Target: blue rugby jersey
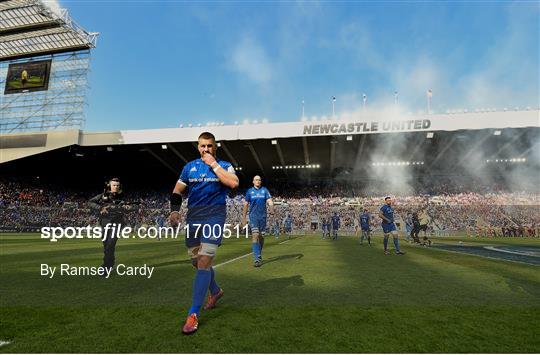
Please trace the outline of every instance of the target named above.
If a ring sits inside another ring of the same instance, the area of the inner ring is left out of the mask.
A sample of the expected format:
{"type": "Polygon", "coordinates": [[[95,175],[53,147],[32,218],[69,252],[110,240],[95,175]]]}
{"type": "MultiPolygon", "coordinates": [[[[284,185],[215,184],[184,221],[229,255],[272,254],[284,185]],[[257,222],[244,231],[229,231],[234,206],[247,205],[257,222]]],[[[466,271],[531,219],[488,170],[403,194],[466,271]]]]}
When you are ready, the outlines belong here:
{"type": "Polygon", "coordinates": [[[291,227],[292,225],[292,219],[290,217],[286,217],[284,220],[284,223],[286,227],[291,227]]]}
{"type": "MultiPolygon", "coordinates": [[[[211,167],[205,163],[200,158],[189,162],[184,166],[178,181],[188,186],[188,202],[187,223],[204,223],[206,224],[224,223],[226,216],[226,197],[230,189],[221,183],[211,167]]],[[[235,173],[231,163],[217,159],[217,163],[228,172],[235,173]]]]}
{"type": "Polygon", "coordinates": [[[394,211],[390,205],[384,204],[380,209],[380,210],[384,216],[385,217],[389,220],[390,220],[390,223],[383,219],[382,221],[382,225],[390,225],[394,223],[394,211]]]}
{"type": "Polygon", "coordinates": [[[340,217],[337,215],[333,215],[331,218],[333,228],[336,229],[340,227],[340,217]]]}
{"type": "Polygon", "coordinates": [[[369,229],[370,220],[370,216],[369,213],[362,213],[360,216],[360,225],[363,230],[369,229]]]}
{"type": "Polygon", "coordinates": [[[253,187],[247,190],[245,198],[249,205],[249,219],[257,219],[266,218],[267,212],[266,201],[272,197],[266,187],[262,187],[258,188],[253,187]]]}

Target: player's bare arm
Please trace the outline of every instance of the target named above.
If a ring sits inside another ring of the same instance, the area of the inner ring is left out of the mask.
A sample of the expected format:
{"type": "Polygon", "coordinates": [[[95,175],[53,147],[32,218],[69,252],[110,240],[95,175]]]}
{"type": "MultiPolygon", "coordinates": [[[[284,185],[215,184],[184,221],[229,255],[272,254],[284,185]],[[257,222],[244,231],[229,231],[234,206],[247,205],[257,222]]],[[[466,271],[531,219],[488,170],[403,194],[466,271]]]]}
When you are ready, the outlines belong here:
{"type": "Polygon", "coordinates": [[[178,181],[175,186],[171,195],[171,212],[169,216],[169,222],[171,226],[177,226],[180,222],[180,209],[182,201],[182,194],[185,190],[187,186],[184,182],[178,181]]]}
{"type": "Polygon", "coordinates": [[[220,166],[217,162],[215,158],[211,153],[205,152],[202,157],[203,162],[210,166],[222,184],[232,189],[237,188],[239,184],[239,180],[236,174],[227,171],[220,166]]]}
{"type": "Polygon", "coordinates": [[[242,226],[243,226],[247,225],[247,214],[249,207],[249,203],[246,201],[244,201],[244,203],[242,215],[242,222],[241,220],[242,226]]]}

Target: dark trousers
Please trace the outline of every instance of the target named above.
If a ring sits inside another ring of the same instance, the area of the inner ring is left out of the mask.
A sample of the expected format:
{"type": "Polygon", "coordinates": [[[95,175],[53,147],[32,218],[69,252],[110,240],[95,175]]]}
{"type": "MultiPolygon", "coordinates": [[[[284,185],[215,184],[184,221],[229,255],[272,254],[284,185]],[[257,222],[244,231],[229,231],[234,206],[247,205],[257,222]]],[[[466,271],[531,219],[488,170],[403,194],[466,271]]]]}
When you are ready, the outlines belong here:
{"type": "Polygon", "coordinates": [[[420,227],[414,226],[410,234],[411,237],[413,238],[414,242],[418,243],[420,242],[419,237],[420,227]]]}
{"type": "Polygon", "coordinates": [[[108,230],[105,237],[103,241],[103,248],[104,254],[102,267],[113,267],[115,264],[115,248],[117,241],[117,239],[112,230],[108,230]]]}

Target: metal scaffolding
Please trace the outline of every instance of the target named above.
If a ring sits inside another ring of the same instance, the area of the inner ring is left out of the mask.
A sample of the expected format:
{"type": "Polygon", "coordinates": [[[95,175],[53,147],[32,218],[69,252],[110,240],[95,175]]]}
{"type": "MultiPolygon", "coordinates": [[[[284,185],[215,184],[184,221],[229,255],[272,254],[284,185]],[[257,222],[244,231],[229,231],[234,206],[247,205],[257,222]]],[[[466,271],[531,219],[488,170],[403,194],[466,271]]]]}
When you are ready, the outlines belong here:
{"type": "MultiPolygon", "coordinates": [[[[9,133],[27,131],[36,131],[73,128],[78,129],[83,127],[85,122],[84,109],[86,94],[88,87],[87,75],[89,71],[90,57],[90,51],[80,51],[36,57],[35,60],[52,59],[48,90],[4,95],[0,95],[0,133],[9,133]]],[[[22,59],[8,62],[0,62],[0,88],[4,88],[9,64],[28,61],[28,59],[22,59]]]]}
{"type": "Polygon", "coordinates": [[[81,129],[84,125],[85,119],[84,110],[88,85],[87,77],[90,65],[90,50],[95,47],[98,34],[85,31],[72,20],[64,8],[59,14],[51,12],[40,0],[9,0],[0,3],[0,133],[7,133],[64,129],[81,129]],[[47,90],[5,94],[9,64],[51,60],[51,67],[47,90]]]}

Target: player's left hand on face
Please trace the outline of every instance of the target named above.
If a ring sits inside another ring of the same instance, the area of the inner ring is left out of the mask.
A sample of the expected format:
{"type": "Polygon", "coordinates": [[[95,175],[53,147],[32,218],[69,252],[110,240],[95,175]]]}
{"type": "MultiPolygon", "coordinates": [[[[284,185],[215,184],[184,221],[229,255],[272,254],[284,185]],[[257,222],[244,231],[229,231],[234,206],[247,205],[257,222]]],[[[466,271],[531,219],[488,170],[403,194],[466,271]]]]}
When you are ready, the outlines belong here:
{"type": "Polygon", "coordinates": [[[205,153],[202,158],[203,162],[208,165],[211,166],[212,166],[213,163],[217,161],[216,160],[210,153],[205,153]]]}

